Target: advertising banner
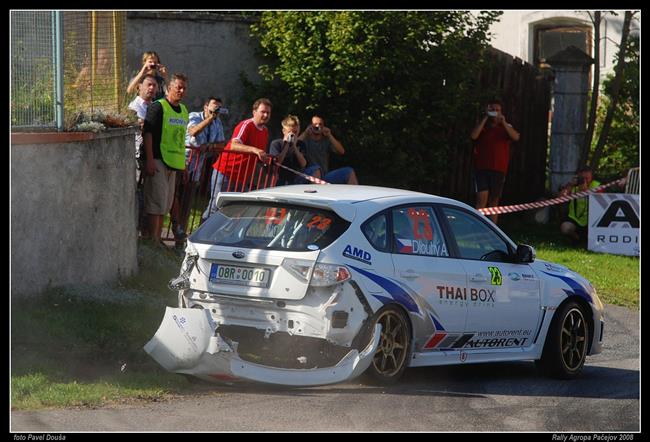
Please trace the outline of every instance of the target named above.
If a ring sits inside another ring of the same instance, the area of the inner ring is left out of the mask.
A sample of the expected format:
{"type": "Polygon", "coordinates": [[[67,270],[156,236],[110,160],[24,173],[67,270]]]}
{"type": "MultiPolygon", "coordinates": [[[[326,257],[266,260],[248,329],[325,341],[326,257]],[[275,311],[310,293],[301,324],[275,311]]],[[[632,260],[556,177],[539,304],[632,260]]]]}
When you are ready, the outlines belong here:
{"type": "Polygon", "coordinates": [[[594,193],[589,195],[588,249],[596,252],[634,256],[639,256],[640,251],[639,228],[640,207],[638,194],[602,193],[594,193]]]}

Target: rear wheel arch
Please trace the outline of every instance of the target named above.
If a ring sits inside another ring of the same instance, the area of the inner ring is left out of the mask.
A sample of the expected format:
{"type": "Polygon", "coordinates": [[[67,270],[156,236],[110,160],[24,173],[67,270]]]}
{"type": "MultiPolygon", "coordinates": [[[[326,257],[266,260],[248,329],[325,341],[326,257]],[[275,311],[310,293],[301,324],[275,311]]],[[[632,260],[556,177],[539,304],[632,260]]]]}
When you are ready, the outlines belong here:
{"type": "Polygon", "coordinates": [[[399,332],[392,336],[385,336],[386,331],[382,328],[379,346],[373,358],[373,362],[365,372],[364,377],[373,384],[388,385],[395,383],[399,380],[408,366],[412,355],[413,347],[413,325],[410,316],[405,308],[401,305],[397,303],[390,303],[381,307],[372,317],[372,325],[384,322],[390,317],[390,323],[395,324],[393,321],[402,321],[406,329],[405,340],[403,335],[399,332]]]}

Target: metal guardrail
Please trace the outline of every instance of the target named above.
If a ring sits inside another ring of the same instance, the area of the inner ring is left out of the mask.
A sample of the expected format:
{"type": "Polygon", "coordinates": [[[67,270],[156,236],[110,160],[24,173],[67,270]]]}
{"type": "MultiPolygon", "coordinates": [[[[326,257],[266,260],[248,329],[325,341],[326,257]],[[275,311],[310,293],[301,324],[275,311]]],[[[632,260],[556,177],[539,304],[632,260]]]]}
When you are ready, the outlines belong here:
{"type": "Polygon", "coordinates": [[[640,190],[640,167],[636,167],[629,170],[627,176],[626,184],[625,189],[625,193],[634,194],[639,194],[640,190]]]}
{"type": "Polygon", "coordinates": [[[186,162],[186,169],[182,172],[177,172],[174,202],[171,212],[170,221],[163,231],[162,239],[166,241],[175,241],[172,224],[178,224],[189,236],[199,224],[202,212],[208,207],[217,192],[245,192],[275,186],[278,180],[279,166],[273,162],[273,157],[269,157],[263,163],[256,155],[251,153],[233,152],[222,148],[212,149],[190,146],[185,146],[189,153],[186,162]],[[216,191],[211,188],[211,179],[214,163],[218,166],[223,165],[224,175],[230,178],[216,191]],[[216,162],[212,161],[214,153],[218,155],[216,162]]]}

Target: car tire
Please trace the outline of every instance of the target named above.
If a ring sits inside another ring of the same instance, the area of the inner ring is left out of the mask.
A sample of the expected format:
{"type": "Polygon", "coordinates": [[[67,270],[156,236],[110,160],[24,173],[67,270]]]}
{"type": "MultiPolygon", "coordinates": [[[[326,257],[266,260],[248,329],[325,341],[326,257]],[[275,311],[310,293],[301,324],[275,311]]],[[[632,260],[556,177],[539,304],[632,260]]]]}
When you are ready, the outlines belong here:
{"type": "Polygon", "coordinates": [[[573,301],[568,301],[556,313],[550,325],[541,359],[537,363],[538,368],[546,375],[561,379],[572,379],[578,376],[583,368],[588,349],[590,334],[589,327],[584,310],[579,304],[573,301]]]}
{"type": "Polygon", "coordinates": [[[364,376],[371,384],[388,385],[396,383],[403,374],[410,359],[411,335],[411,327],[406,315],[402,309],[396,306],[390,305],[378,311],[374,316],[373,326],[381,323],[381,335],[379,344],[369,368],[364,372],[364,376]]]}

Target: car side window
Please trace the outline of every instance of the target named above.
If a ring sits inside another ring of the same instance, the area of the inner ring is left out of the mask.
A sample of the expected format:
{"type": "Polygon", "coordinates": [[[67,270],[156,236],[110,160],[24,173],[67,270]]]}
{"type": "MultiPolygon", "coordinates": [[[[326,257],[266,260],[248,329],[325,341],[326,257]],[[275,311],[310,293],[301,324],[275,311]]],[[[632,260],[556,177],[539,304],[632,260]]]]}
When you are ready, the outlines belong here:
{"type": "Polygon", "coordinates": [[[432,207],[422,206],[410,206],[392,209],[392,214],[394,246],[393,253],[419,255],[448,257],[449,255],[447,246],[440,227],[434,213],[432,207]]]}
{"type": "Polygon", "coordinates": [[[504,262],[509,261],[509,249],[507,243],[493,230],[483,221],[477,217],[467,212],[449,207],[442,207],[443,212],[451,229],[453,235],[456,241],[461,258],[469,259],[504,262]]]}
{"type": "Polygon", "coordinates": [[[376,216],[363,224],[361,229],[367,239],[374,248],[381,251],[388,251],[387,216],[385,213],[376,216]]]}

